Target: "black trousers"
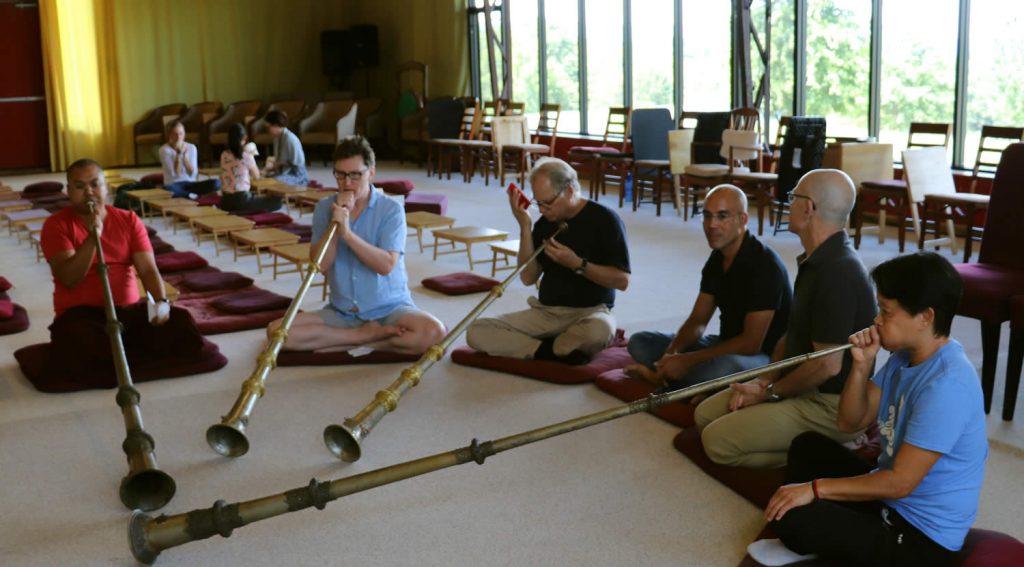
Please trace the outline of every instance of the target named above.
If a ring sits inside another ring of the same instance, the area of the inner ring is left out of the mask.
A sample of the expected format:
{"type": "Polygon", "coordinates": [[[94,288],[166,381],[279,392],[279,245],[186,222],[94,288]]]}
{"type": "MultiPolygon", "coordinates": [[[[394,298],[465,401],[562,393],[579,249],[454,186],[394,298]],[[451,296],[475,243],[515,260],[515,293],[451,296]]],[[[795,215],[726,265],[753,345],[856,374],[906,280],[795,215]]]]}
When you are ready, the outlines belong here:
{"type": "Polygon", "coordinates": [[[262,197],[257,197],[246,191],[247,192],[223,193],[219,207],[223,210],[235,213],[248,213],[271,212],[275,211],[281,208],[283,204],[281,198],[268,196],[262,197]]]}
{"type": "MultiPolygon", "coordinates": [[[[772,528],[786,546],[800,554],[814,553],[840,565],[881,567],[928,566],[951,566],[956,554],[935,542],[880,501],[854,502],[837,502],[826,500],[815,500],[811,504],[789,510],[781,520],[772,522],[772,528]]],[[[806,432],[794,439],[788,452],[787,484],[807,482],[817,478],[838,478],[862,475],[873,470],[873,466],[830,438],[815,432],[806,432]]]]}

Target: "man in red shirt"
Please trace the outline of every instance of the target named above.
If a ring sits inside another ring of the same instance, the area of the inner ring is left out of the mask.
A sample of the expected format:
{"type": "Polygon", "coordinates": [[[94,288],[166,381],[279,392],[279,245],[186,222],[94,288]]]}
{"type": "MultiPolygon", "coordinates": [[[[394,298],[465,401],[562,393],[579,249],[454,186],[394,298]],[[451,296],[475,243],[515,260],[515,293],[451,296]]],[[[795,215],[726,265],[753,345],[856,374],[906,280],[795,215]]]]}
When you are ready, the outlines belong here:
{"type": "Polygon", "coordinates": [[[74,162],[67,170],[67,193],[72,205],[47,218],[41,233],[41,246],[53,274],[55,319],[50,328],[52,347],[50,363],[58,371],[88,368],[96,371],[98,365],[109,367],[113,376],[113,357],[105,331],[104,292],[97,266],[96,242],[92,235],[93,226],[99,230],[118,319],[124,328],[122,334],[128,360],[191,357],[201,349],[203,342],[189,313],[182,309],[170,309],[146,229],[135,213],[107,205],[108,191],[102,168],[95,161],[85,159],[74,162]],[[156,315],[151,318],[146,303],[140,302],[136,274],[157,305],[156,315]],[[95,212],[90,211],[90,202],[95,206],[95,212]]]}

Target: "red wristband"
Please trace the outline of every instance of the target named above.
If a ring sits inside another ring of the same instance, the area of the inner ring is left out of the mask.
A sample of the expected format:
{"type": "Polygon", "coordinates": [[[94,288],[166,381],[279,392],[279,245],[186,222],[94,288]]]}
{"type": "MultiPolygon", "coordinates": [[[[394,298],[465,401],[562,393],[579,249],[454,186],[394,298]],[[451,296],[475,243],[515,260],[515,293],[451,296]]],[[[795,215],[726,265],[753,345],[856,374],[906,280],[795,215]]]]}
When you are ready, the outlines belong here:
{"type": "Polygon", "coordinates": [[[819,480],[815,479],[811,481],[811,485],[814,498],[815,500],[820,499],[818,487],[818,481],[819,480]]]}

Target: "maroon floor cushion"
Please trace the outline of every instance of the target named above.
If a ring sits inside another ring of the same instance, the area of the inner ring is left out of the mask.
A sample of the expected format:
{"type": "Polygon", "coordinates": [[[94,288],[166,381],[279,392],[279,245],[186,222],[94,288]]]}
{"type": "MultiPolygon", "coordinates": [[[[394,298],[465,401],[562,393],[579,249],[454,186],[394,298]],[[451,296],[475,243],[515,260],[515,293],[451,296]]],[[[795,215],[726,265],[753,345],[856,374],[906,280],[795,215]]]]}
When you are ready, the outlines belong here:
{"type": "MultiPolygon", "coordinates": [[[[974,528],[969,531],[955,563],[958,567],[1018,567],[1024,564],[1024,543],[1009,535],[996,531],[974,528]]],[[[833,567],[837,565],[821,559],[815,559],[792,564],[799,567],[833,567]]],[[[755,561],[750,555],[746,555],[737,567],[759,567],[763,564],[755,561]]],[[[767,525],[754,540],[778,538],[767,525]]]]}
{"type": "Polygon", "coordinates": [[[227,313],[244,315],[268,311],[285,310],[291,303],[293,298],[258,288],[229,292],[217,297],[211,302],[212,306],[227,313]]]}
{"type": "Polygon", "coordinates": [[[23,197],[33,202],[34,208],[40,208],[46,205],[56,203],[62,201],[69,201],[68,196],[62,192],[57,192],[55,193],[41,193],[27,194],[23,197]]]}
{"type": "Polygon", "coordinates": [[[557,362],[519,359],[491,356],[477,351],[465,345],[451,352],[452,361],[459,364],[499,371],[557,384],[580,384],[594,381],[597,377],[607,371],[622,367],[632,361],[625,347],[627,343],[623,330],[618,329],[611,345],[595,355],[589,364],[573,366],[557,362]]]}
{"type": "Polygon", "coordinates": [[[307,243],[311,241],[312,231],[312,227],[311,225],[296,223],[290,223],[292,224],[283,225],[276,227],[282,230],[298,235],[300,238],[298,243],[307,243]]]}
{"type": "Polygon", "coordinates": [[[446,214],[448,201],[446,196],[442,194],[417,193],[406,196],[404,207],[406,213],[418,211],[430,212],[441,215],[446,214]]]}
{"type": "Polygon", "coordinates": [[[236,292],[229,291],[204,295],[179,297],[174,303],[175,306],[183,308],[189,311],[193,318],[199,331],[204,335],[209,335],[264,328],[271,322],[282,317],[285,312],[285,308],[245,313],[230,313],[216,307],[214,303],[225,296],[236,292]]]}
{"type": "Polygon", "coordinates": [[[177,251],[159,255],[156,259],[157,268],[162,274],[165,273],[203,268],[208,267],[208,262],[200,255],[192,251],[177,251]]]}
{"type": "MultiPolygon", "coordinates": [[[[91,389],[113,388],[117,386],[116,376],[112,371],[100,372],[83,370],[72,378],[66,375],[47,375],[45,371],[47,359],[50,355],[50,342],[28,346],[15,351],[14,355],[23,373],[38,391],[54,393],[70,392],[91,389]]],[[[153,380],[186,376],[215,371],[225,366],[228,362],[215,343],[204,339],[203,347],[198,355],[188,360],[175,359],[169,360],[165,359],[134,363],[130,368],[131,376],[134,383],[144,382],[153,380]]]]}
{"type": "Polygon", "coordinates": [[[415,186],[411,180],[404,179],[388,180],[384,180],[374,179],[373,185],[388,194],[407,196],[413,191],[415,186]]]}
{"type": "Polygon", "coordinates": [[[256,228],[277,227],[292,224],[294,221],[288,214],[276,212],[261,212],[239,215],[253,221],[256,228]]]}
{"type": "MultiPolygon", "coordinates": [[[[600,375],[594,382],[599,389],[625,402],[632,402],[646,397],[654,392],[655,386],[641,380],[629,377],[620,368],[611,370],[600,375]]],[[[655,410],[653,414],[681,428],[686,428],[694,426],[694,406],[687,401],[682,401],[664,405],[655,410]]],[[[629,363],[633,363],[632,359],[629,363]]]]}
{"type": "Polygon", "coordinates": [[[284,350],[279,353],[277,360],[277,366],[334,366],[338,365],[413,362],[419,359],[420,355],[401,354],[376,350],[363,356],[355,357],[344,351],[320,353],[309,351],[294,351],[284,350]]]}
{"type": "Polygon", "coordinates": [[[13,286],[7,278],[0,276],[0,292],[5,292],[13,287],[13,286]]]}
{"type": "Polygon", "coordinates": [[[30,324],[29,318],[25,309],[19,305],[12,303],[12,312],[10,318],[0,319],[0,335],[6,335],[18,333],[24,331],[29,328],[30,324]]]}
{"type": "Polygon", "coordinates": [[[459,272],[426,278],[421,283],[426,288],[449,295],[461,295],[489,291],[500,283],[499,281],[470,272],[459,272]]]}
{"type": "Polygon", "coordinates": [[[64,187],[62,183],[55,181],[43,181],[29,184],[22,189],[22,196],[26,198],[30,195],[53,193],[58,193],[62,192],[64,187]]]}
{"type": "Polygon", "coordinates": [[[152,237],[150,240],[154,255],[158,255],[170,253],[175,251],[175,248],[170,244],[158,237],[152,237]]]}
{"type": "Polygon", "coordinates": [[[198,271],[185,274],[181,277],[180,285],[187,287],[189,291],[197,291],[201,292],[206,291],[229,290],[245,288],[250,286],[254,283],[253,279],[236,272],[225,272],[210,270],[208,271],[198,271]]]}
{"type": "Polygon", "coordinates": [[[157,229],[147,225],[145,225],[146,230],[148,235],[151,239],[155,237],[158,233],[157,229]]]}
{"type": "Polygon", "coordinates": [[[221,201],[221,197],[219,193],[213,192],[199,196],[199,197],[196,201],[199,206],[218,206],[221,201]]]}
{"type": "MultiPolygon", "coordinates": [[[[764,508],[778,487],[782,485],[785,475],[785,468],[767,469],[754,469],[721,465],[712,462],[703,449],[700,434],[695,427],[681,431],[673,440],[674,446],[705,472],[749,501],[760,508],[764,508]]],[[[873,461],[877,459],[879,452],[879,433],[876,426],[871,426],[867,432],[870,442],[856,451],[860,457],[873,461]]]]}
{"type": "Polygon", "coordinates": [[[157,186],[164,186],[164,177],[163,173],[151,173],[145,175],[140,178],[140,182],[157,186]]]}

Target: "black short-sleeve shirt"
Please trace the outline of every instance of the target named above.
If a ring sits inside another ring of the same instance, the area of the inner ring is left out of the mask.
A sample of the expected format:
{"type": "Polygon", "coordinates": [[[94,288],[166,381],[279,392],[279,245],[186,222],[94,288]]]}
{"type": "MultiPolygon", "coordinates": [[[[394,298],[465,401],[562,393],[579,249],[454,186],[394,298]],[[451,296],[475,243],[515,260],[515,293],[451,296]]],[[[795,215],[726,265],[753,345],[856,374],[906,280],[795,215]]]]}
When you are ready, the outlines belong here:
{"type": "MultiPolygon", "coordinates": [[[[786,340],[785,357],[791,357],[814,351],[813,342],[839,345],[847,343],[850,335],[871,325],[877,313],[875,294],[866,269],[849,241],[845,231],[840,231],[828,238],[810,256],[802,255],[798,258],[799,266],[794,288],[794,297],[786,340]]],[[[852,364],[850,353],[845,351],[841,371],[817,387],[821,393],[841,393],[852,364]]]]}
{"type": "MultiPolygon", "coordinates": [[[[567,219],[568,229],[557,236],[556,240],[593,264],[611,266],[630,273],[629,255],[623,223],[615,212],[594,201],[587,201],[586,205],[572,219],[567,219]]],[[[615,297],[615,290],[601,286],[580,275],[575,274],[572,269],[559,265],[542,253],[537,257],[544,273],[540,284],[539,299],[542,304],[548,306],[591,307],[602,304],[612,308],[615,297]]],[[[535,249],[556,231],[558,224],[541,217],[535,224],[532,231],[532,237],[535,249]]]]}
{"type": "Polygon", "coordinates": [[[771,355],[777,341],[786,331],[791,309],[792,291],[785,266],[777,254],[747,230],[740,248],[728,271],[723,270],[723,254],[717,250],[713,251],[702,269],[700,291],[714,296],[716,306],[720,313],[720,339],[726,340],[742,334],[746,315],[751,312],[771,310],[775,312],[761,346],[760,352],[771,355]]]}

